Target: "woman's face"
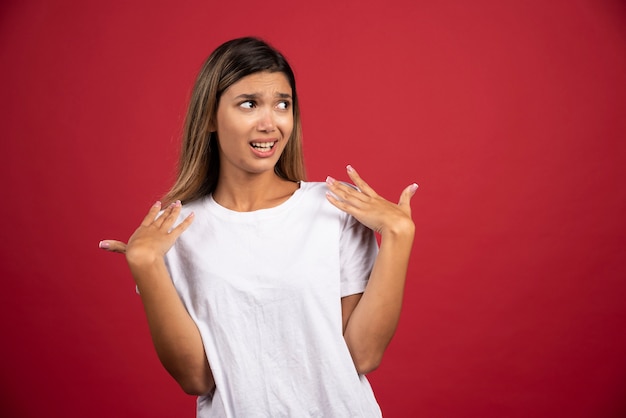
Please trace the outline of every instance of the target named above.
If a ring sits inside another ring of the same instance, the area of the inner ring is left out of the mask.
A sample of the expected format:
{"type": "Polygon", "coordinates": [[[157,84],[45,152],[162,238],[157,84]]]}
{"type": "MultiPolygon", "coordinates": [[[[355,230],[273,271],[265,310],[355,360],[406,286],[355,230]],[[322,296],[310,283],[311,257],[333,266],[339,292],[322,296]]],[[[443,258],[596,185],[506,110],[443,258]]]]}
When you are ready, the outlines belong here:
{"type": "Polygon", "coordinates": [[[242,78],[225,90],[220,99],[217,112],[216,127],[219,149],[221,175],[238,174],[259,174],[273,170],[289,139],[293,129],[292,91],[286,76],[280,72],[258,72],[242,78]]]}

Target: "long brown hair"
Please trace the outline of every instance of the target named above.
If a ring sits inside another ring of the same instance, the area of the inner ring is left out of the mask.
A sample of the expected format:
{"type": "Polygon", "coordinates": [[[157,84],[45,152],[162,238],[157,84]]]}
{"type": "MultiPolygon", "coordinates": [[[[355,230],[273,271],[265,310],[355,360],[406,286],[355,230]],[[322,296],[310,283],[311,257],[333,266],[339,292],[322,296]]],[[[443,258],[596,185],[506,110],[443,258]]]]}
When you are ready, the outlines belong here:
{"type": "Polygon", "coordinates": [[[292,181],[305,180],[305,173],[302,146],[301,120],[296,90],[295,76],[290,66],[282,54],[265,42],[257,38],[246,37],[232,40],[221,45],[210,55],[202,67],[195,83],[185,121],[177,178],[173,186],[163,199],[165,203],[180,200],[185,203],[195,200],[213,192],[219,179],[219,168],[220,164],[215,132],[211,132],[211,127],[215,125],[215,120],[220,97],[227,88],[244,77],[261,71],[278,72],[285,74],[292,90],[293,110],[293,130],[290,138],[274,169],[281,178],[292,181]]]}

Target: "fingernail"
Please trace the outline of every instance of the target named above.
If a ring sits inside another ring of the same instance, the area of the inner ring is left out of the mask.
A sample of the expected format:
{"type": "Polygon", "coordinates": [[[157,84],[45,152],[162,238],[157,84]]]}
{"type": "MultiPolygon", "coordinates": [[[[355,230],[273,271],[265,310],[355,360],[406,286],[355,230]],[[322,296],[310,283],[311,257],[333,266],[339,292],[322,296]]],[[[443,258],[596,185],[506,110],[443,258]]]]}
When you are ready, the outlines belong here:
{"type": "Polygon", "coordinates": [[[181,201],[179,200],[178,199],[175,203],[176,208],[177,207],[181,207],[182,205],[181,201]]]}
{"type": "Polygon", "coordinates": [[[349,172],[349,173],[354,171],[353,167],[351,165],[347,165],[346,170],[347,168],[347,172],[349,172]]]}
{"type": "Polygon", "coordinates": [[[99,248],[104,249],[108,249],[110,245],[109,243],[104,241],[100,241],[99,244],[99,248]]]}
{"type": "Polygon", "coordinates": [[[329,176],[326,179],[326,183],[330,185],[334,184],[335,180],[333,177],[329,176]]]}
{"type": "Polygon", "coordinates": [[[161,206],[161,202],[160,201],[156,201],[153,206],[154,207],[159,207],[161,206]]]}
{"type": "Polygon", "coordinates": [[[413,183],[410,187],[412,188],[410,189],[413,193],[414,192],[418,189],[419,186],[415,183],[413,183]]]}

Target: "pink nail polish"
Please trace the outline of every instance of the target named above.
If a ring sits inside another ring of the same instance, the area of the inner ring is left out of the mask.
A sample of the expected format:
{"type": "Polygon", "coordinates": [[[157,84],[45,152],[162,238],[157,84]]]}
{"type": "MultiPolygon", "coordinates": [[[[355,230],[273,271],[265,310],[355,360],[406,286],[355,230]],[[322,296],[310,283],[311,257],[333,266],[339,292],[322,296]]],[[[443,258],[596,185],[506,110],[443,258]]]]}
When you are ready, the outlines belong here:
{"type": "Polygon", "coordinates": [[[326,179],[326,183],[330,185],[334,184],[335,180],[333,177],[329,176],[326,179]]]}
{"type": "Polygon", "coordinates": [[[418,189],[419,186],[415,183],[414,183],[409,187],[411,187],[411,191],[414,192],[418,189]]]}
{"type": "Polygon", "coordinates": [[[160,201],[156,201],[153,206],[154,207],[159,207],[161,206],[161,202],[160,201]]]}
{"type": "Polygon", "coordinates": [[[109,243],[104,241],[100,241],[99,244],[99,248],[103,249],[107,249],[111,246],[110,245],[109,243]]]}
{"type": "Polygon", "coordinates": [[[347,172],[349,172],[349,173],[354,171],[353,167],[351,165],[347,165],[346,170],[347,168],[347,172]]]}

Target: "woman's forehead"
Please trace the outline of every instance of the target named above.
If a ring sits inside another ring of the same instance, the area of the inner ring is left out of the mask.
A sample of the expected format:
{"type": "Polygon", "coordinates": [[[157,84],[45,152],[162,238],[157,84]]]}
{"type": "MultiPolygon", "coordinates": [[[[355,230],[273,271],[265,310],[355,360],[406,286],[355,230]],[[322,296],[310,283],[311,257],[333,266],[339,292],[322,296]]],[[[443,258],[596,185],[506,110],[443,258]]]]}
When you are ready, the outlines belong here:
{"type": "Polygon", "coordinates": [[[250,95],[271,93],[272,95],[276,93],[292,95],[292,90],[290,84],[285,74],[281,72],[274,72],[264,71],[251,74],[242,78],[230,86],[224,93],[226,95],[231,95],[248,94],[250,95]]]}

